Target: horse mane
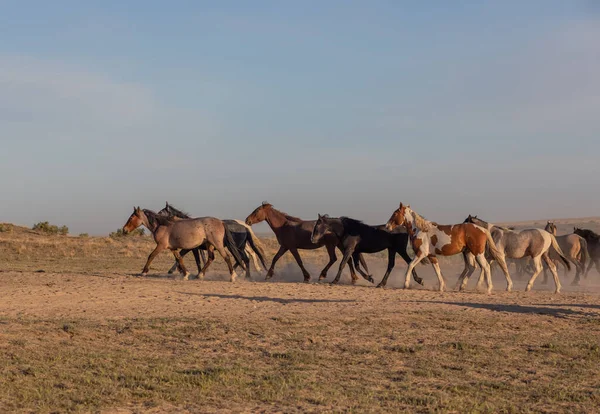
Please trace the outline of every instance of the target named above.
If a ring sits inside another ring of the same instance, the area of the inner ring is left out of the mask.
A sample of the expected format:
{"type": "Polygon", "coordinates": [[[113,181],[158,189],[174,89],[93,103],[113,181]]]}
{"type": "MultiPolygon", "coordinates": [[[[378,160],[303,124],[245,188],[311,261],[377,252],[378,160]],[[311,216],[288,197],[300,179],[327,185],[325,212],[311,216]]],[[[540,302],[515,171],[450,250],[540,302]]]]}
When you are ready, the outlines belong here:
{"type": "Polygon", "coordinates": [[[142,210],[148,219],[150,226],[154,227],[156,225],[168,225],[174,222],[174,219],[171,217],[162,216],[155,212],[151,210],[147,209],[142,210]]]}
{"type": "Polygon", "coordinates": [[[423,217],[417,213],[413,210],[411,210],[413,215],[415,219],[415,224],[417,228],[421,231],[427,232],[428,231],[437,226],[437,223],[428,220],[423,217]]]}
{"type": "Polygon", "coordinates": [[[190,214],[173,206],[172,204],[169,204],[169,209],[172,215],[182,218],[186,219],[187,218],[191,218],[190,214]]]}
{"type": "Polygon", "coordinates": [[[293,216],[290,215],[282,211],[278,210],[271,206],[271,209],[281,214],[289,221],[299,223],[305,221],[300,218],[293,216]]]}
{"type": "Polygon", "coordinates": [[[340,219],[346,231],[351,234],[356,233],[361,229],[366,229],[364,228],[372,229],[372,226],[366,224],[362,221],[344,216],[343,215],[340,219]]]}
{"type": "Polygon", "coordinates": [[[600,239],[600,235],[589,229],[577,229],[580,230],[584,235],[596,240],[600,239]]]}

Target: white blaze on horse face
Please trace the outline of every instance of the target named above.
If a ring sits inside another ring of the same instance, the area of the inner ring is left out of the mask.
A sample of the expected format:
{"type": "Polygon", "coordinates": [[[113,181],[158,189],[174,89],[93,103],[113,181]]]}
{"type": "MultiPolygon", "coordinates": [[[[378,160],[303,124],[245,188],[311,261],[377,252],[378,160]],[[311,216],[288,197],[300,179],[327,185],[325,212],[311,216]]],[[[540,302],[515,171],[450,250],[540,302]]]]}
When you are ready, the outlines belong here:
{"type": "Polygon", "coordinates": [[[405,221],[404,226],[407,227],[405,226],[409,223],[414,227],[412,228],[416,228],[414,217],[412,214],[412,210],[408,207],[406,207],[404,213],[404,219],[405,221]]]}

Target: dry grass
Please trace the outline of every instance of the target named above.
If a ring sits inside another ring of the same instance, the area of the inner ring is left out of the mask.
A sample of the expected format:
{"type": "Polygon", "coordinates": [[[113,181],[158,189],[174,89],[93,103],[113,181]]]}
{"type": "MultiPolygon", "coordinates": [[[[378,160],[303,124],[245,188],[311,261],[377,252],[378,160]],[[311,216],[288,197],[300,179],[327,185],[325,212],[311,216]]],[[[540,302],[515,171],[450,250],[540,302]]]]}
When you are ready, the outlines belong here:
{"type": "MultiPolygon", "coordinates": [[[[298,412],[594,412],[600,403],[600,298],[595,294],[573,291],[557,296],[541,289],[530,294],[500,292],[500,279],[493,296],[474,293],[440,293],[430,290],[403,290],[315,284],[222,282],[219,272],[206,282],[173,280],[163,276],[173,260],[165,253],[153,265],[155,277],[139,278],[128,275],[139,271],[153,244],[148,238],[127,239],[51,237],[14,227],[12,232],[0,232],[0,290],[3,296],[0,312],[0,412],[214,412],[223,411],[298,412]]],[[[302,280],[287,256],[279,267],[279,279],[302,280]]],[[[302,256],[317,269],[326,258],[321,251],[302,256]]],[[[596,273],[580,290],[598,290],[596,273]]],[[[452,262],[445,263],[449,282],[454,282],[452,262]]],[[[275,249],[274,240],[265,240],[270,256],[275,249]]],[[[428,288],[433,287],[433,276],[427,273],[428,288]]],[[[403,271],[397,270],[392,277],[398,279],[403,271]]],[[[375,268],[381,257],[370,260],[375,268]]]]}

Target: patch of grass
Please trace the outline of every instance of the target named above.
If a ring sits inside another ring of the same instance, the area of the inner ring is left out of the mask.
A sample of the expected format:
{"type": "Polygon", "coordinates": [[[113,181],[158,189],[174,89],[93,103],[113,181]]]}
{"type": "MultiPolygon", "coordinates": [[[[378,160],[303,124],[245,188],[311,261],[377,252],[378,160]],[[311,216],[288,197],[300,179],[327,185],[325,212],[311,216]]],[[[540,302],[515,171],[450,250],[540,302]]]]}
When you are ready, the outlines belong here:
{"type": "Polygon", "coordinates": [[[59,226],[51,224],[47,221],[39,222],[33,225],[32,230],[41,232],[46,234],[55,235],[66,235],[70,232],[67,226],[63,225],[59,227],[59,226]]]}

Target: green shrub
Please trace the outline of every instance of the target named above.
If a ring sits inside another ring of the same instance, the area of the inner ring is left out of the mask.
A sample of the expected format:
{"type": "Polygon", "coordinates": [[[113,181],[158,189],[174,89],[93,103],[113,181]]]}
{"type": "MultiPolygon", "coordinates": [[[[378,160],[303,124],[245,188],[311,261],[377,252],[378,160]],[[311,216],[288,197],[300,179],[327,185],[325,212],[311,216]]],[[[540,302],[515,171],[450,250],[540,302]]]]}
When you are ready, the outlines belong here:
{"type": "Polygon", "coordinates": [[[47,220],[44,222],[40,222],[35,224],[32,228],[34,230],[49,234],[67,235],[69,231],[68,227],[63,225],[64,226],[58,226],[50,224],[47,220]]]}
{"type": "Polygon", "coordinates": [[[114,238],[118,238],[128,236],[140,237],[145,235],[145,231],[144,228],[139,228],[127,234],[125,234],[121,228],[114,231],[116,232],[111,232],[108,237],[114,238]]]}
{"type": "Polygon", "coordinates": [[[12,233],[13,229],[13,225],[11,224],[0,224],[0,233],[5,233],[3,232],[12,233]]]}
{"type": "Polygon", "coordinates": [[[79,237],[82,238],[88,238],[89,236],[89,234],[87,233],[83,233],[79,234],[79,237]]]}

